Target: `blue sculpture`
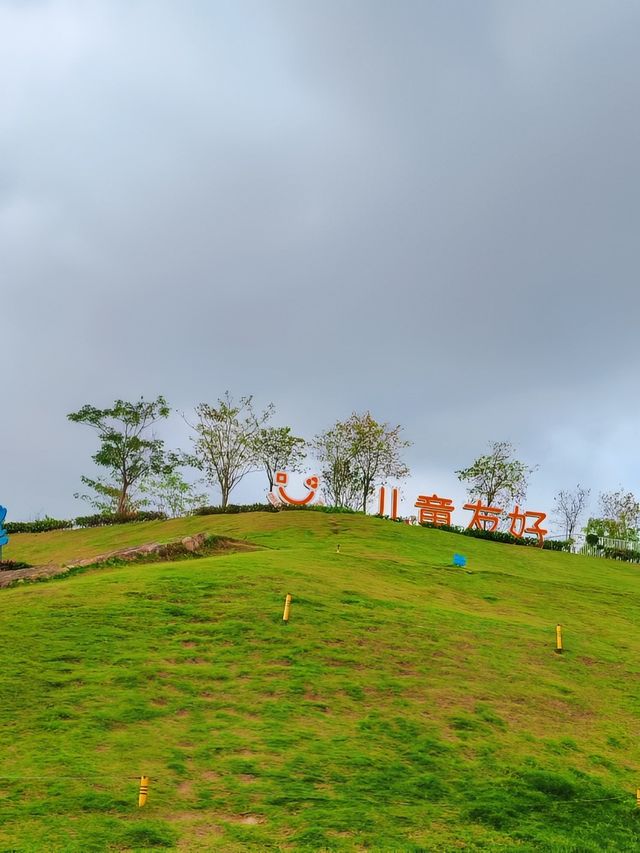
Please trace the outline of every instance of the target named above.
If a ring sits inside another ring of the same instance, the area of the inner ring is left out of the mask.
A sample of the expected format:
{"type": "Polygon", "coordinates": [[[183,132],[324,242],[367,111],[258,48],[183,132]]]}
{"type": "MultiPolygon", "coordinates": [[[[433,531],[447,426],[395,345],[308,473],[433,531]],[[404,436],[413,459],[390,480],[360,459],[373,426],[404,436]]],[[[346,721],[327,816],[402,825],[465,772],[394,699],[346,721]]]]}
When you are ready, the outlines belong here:
{"type": "Polygon", "coordinates": [[[461,567],[461,568],[466,566],[466,558],[461,555],[457,553],[453,555],[453,565],[457,567],[461,567]]]}
{"type": "Polygon", "coordinates": [[[2,546],[8,544],[9,539],[8,534],[6,530],[3,525],[7,514],[7,510],[4,506],[0,506],[0,551],[2,546]]]}

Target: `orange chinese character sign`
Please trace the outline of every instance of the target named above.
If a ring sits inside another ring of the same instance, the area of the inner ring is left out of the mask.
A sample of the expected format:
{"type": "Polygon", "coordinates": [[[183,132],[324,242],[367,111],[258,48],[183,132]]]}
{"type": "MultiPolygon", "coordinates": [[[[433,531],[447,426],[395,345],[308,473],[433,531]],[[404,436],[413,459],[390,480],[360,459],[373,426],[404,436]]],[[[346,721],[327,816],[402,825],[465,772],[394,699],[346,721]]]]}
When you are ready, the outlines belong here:
{"type": "Polygon", "coordinates": [[[483,505],[479,499],[476,503],[464,504],[464,509],[475,512],[469,524],[467,529],[480,529],[492,532],[496,531],[498,527],[502,510],[500,508],[483,505]]]}
{"type": "Polygon", "coordinates": [[[319,485],[319,478],[315,476],[308,477],[304,482],[305,487],[309,493],[306,497],[299,499],[292,498],[285,492],[285,487],[288,483],[288,474],[285,472],[277,472],[275,476],[275,483],[278,487],[278,494],[282,502],[290,505],[299,506],[305,506],[311,503],[315,496],[319,485]]]}
{"type": "Polygon", "coordinates": [[[451,525],[451,516],[455,509],[452,500],[447,498],[441,498],[434,494],[431,496],[418,496],[415,507],[419,509],[418,519],[419,523],[430,523],[436,525],[451,525]]]}
{"type": "MultiPolygon", "coordinates": [[[[398,518],[398,511],[399,489],[395,487],[391,489],[391,505],[390,518],[394,520],[398,518]]],[[[385,486],[381,486],[379,492],[379,507],[378,511],[381,516],[385,516],[386,500],[386,490],[385,486]]]]}
{"type": "Polygon", "coordinates": [[[512,520],[510,531],[512,535],[518,538],[528,534],[537,536],[541,545],[543,544],[544,538],[548,531],[540,526],[547,517],[545,513],[532,511],[521,512],[517,504],[514,511],[506,516],[512,520]],[[527,525],[527,519],[536,519],[532,525],[527,525]]]}

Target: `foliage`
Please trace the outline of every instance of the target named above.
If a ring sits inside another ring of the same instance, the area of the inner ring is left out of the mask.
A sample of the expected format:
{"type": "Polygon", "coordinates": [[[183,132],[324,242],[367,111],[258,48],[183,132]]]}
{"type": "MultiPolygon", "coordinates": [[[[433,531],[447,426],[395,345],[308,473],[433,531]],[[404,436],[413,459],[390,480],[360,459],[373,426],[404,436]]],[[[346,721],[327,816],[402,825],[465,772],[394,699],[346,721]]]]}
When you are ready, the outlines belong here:
{"type": "Polygon", "coordinates": [[[201,403],[195,408],[196,424],[189,424],[194,433],[194,464],[202,470],[209,481],[220,488],[222,506],[226,507],[231,492],[248,473],[256,470],[259,460],[256,442],[260,431],[272,415],[274,408],[272,403],[258,416],[253,409],[252,396],[241,397],[236,404],[228,390],[223,397],[219,398],[216,405],[201,403]]]}
{"type": "Polygon", "coordinates": [[[304,439],[293,435],[290,427],[261,427],[256,435],[255,446],[257,456],[267,475],[270,492],[273,488],[275,473],[280,470],[284,470],[292,472],[301,470],[302,463],[306,455],[305,449],[306,443],[304,439]]]}
{"type": "Polygon", "coordinates": [[[71,422],[86,424],[97,431],[100,444],[98,451],[92,456],[93,461],[108,472],[110,483],[101,478],[82,477],[82,482],[95,492],[96,497],[82,496],[102,511],[114,511],[120,515],[130,514],[135,508],[133,494],[136,488],[145,478],[170,471],[177,464],[177,459],[165,453],[164,442],[151,434],[152,427],[157,422],[168,417],[170,410],[164,398],[160,395],[156,400],[146,401],[142,398],[136,402],[116,400],[110,408],[100,409],[88,404],[67,416],[71,422]]]}
{"type": "Polygon", "coordinates": [[[8,533],[12,534],[21,533],[39,533],[72,528],[75,523],[71,520],[62,520],[54,519],[47,516],[41,519],[25,522],[11,522],[5,523],[5,527],[8,533]]]}
{"type": "Polygon", "coordinates": [[[611,518],[601,518],[589,518],[586,526],[584,530],[586,537],[595,536],[597,540],[591,544],[597,544],[598,538],[606,538],[624,540],[631,542],[638,542],[638,531],[628,528],[619,521],[611,518]]]}
{"type": "Polygon", "coordinates": [[[186,515],[195,508],[201,505],[206,498],[205,494],[197,493],[195,485],[186,482],[179,470],[175,469],[166,471],[146,479],[140,484],[141,503],[145,506],[151,506],[155,510],[162,513],[166,517],[177,517],[186,515]]]}
{"type": "Polygon", "coordinates": [[[317,435],[311,444],[321,468],[321,479],[324,496],[329,504],[341,507],[358,508],[364,489],[361,471],[359,470],[353,457],[352,435],[347,423],[338,421],[333,427],[317,435]]]}
{"type": "Polygon", "coordinates": [[[470,467],[456,471],[459,480],[468,483],[469,499],[483,501],[488,506],[494,506],[513,501],[520,503],[526,496],[529,475],[535,470],[514,458],[515,449],[509,441],[493,442],[490,454],[478,457],[470,467]]]}
{"type": "Polygon", "coordinates": [[[575,531],[586,508],[587,502],[590,494],[590,490],[583,487],[579,483],[573,491],[565,490],[560,490],[555,497],[554,506],[554,512],[564,529],[564,537],[566,540],[573,539],[575,531]]]}
{"type": "Polygon", "coordinates": [[[31,564],[20,561],[4,560],[0,559],[0,571],[10,571],[27,568],[31,568],[31,564]]]}
{"type": "Polygon", "coordinates": [[[250,512],[276,512],[279,510],[270,504],[257,504],[240,505],[230,504],[226,506],[201,506],[193,510],[192,514],[196,516],[201,516],[225,514],[236,514],[250,512]]]}
{"type": "Polygon", "coordinates": [[[401,437],[402,427],[377,422],[368,411],[362,414],[354,413],[345,421],[338,421],[329,429],[315,437],[312,445],[322,468],[322,481],[324,494],[331,504],[366,511],[368,502],[376,485],[391,478],[397,480],[408,476],[409,470],[401,458],[401,452],[411,444],[401,437]]]}
{"type": "Polygon", "coordinates": [[[402,451],[411,445],[401,437],[402,428],[399,424],[393,427],[386,423],[378,423],[368,411],[362,414],[353,413],[346,423],[347,432],[350,438],[352,458],[357,472],[361,490],[358,508],[366,513],[368,500],[373,493],[376,485],[389,479],[398,480],[408,476],[409,470],[401,458],[402,451]]]}
{"type": "Polygon", "coordinates": [[[636,549],[631,549],[605,546],[600,549],[602,555],[610,559],[628,562],[636,563],[640,562],[640,550],[636,549]]]}
{"type": "Polygon", "coordinates": [[[619,489],[618,491],[604,492],[599,495],[601,514],[604,518],[614,522],[619,533],[618,539],[637,539],[640,515],[640,504],[633,493],[619,489]]]}
{"type": "Polygon", "coordinates": [[[134,514],[97,514],[89,516],[83,516],[75,518],[75,525],[82,528],[93,527],[98,527],[124,524],[132,522],[140,522],[162,520],[166,519],[166,515],[158,511],[139,511],[134,514]]]}
{"type": "Polygon", "coordinates": [[[507,544],[535,547],[556,551],[571,551],[571,540],[557,540],[545,539],[541,547],[538,537],[517,537],[507,531],[493,531],[474,528],[466,528],[454,525],[437,525],[430,522],[422,522],[419,526],[434,529],[438,529],[475,538],[507,544]]]}

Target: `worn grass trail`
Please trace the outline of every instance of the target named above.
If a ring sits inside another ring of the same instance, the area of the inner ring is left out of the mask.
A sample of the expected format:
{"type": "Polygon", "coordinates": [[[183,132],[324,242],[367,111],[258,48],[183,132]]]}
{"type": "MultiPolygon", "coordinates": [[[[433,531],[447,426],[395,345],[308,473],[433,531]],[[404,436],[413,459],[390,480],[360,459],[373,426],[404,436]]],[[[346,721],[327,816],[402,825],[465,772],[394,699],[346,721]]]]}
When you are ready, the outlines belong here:
{"type": "Polygon", "coordinates": [[[587,851],[639,849],[640,822],[633,795],[640,780],[640,750],[635,739],[640,711],[639,577],[635,566],[491,543],[354,516],[299,512],[208,517],[97,530],[14,536],[5,556],[30,562],[71,559],[201,531],[254,541],[264,550],[182,562],[97,569],[77,576],[3,591],[0,595],[3,659],[0,671],[0,850],[36,851],[313,849],[587,851]],[[148,806],[138,811],[136,775],[152,776],[148,806]],[[566,654],[553,654],[555,622],[565,625],[566,654]],[[453,551],[466,553],[471,573],[450,567],[453,551]],[[281,624],[284,593],[294,595],[290,625],[281,624]]]}

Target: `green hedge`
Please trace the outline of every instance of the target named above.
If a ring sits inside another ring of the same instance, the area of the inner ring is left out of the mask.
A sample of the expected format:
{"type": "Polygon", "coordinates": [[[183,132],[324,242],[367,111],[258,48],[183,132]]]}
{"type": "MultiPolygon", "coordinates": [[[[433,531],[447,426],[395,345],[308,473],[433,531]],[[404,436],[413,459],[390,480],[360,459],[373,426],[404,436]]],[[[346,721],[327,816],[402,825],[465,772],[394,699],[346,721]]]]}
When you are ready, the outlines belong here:
{"type": "Polygon", "coordinates": [[[8,534],[27,533],[39,533],[57,530],[73,528],[74,524],[73,520],[60,520],[47,517],[43,519],[27,522],[6,522],[4,526],[8,534]]]}
{"type": "MultiPolygon", "coordinates": [[[[458,526],[442,525],[437,525],[427,522],[423,522],[420,526],[459,534],[486,540],[521,546],[540,547],[539,539],[536,537],[517,537],[510,533],[501,531],[491,531],[479,529],[471,529],[458,526]]],[[[543,543],[543,549],[557,551],[570,551],[571,545],[570,541],[545,539],[543,543]]]]}
{"type": "Polygon", "coordinates": [[[355,511],[347,507],[334,507],[319,505],[297,506],[284,504],[278,508],[270,504],[257,504],[239,505],[229,504],[225,508],[218,506],[204,506],[193,510],[192,514],[198,516],[222,514],[234,514],[250,512],[268,512],[291,511],[312,511],[330,513],[354,513],[355,511]]]}
{"type": "Polygon", "coordinates": [[[75,518],[75,526],[83,528],[96,527],[123,524],[127,523],[160,520],[165,520],[167,517],[165,513],[154,511],[141,511],[134,514],[99,514],[75,518]]]}

